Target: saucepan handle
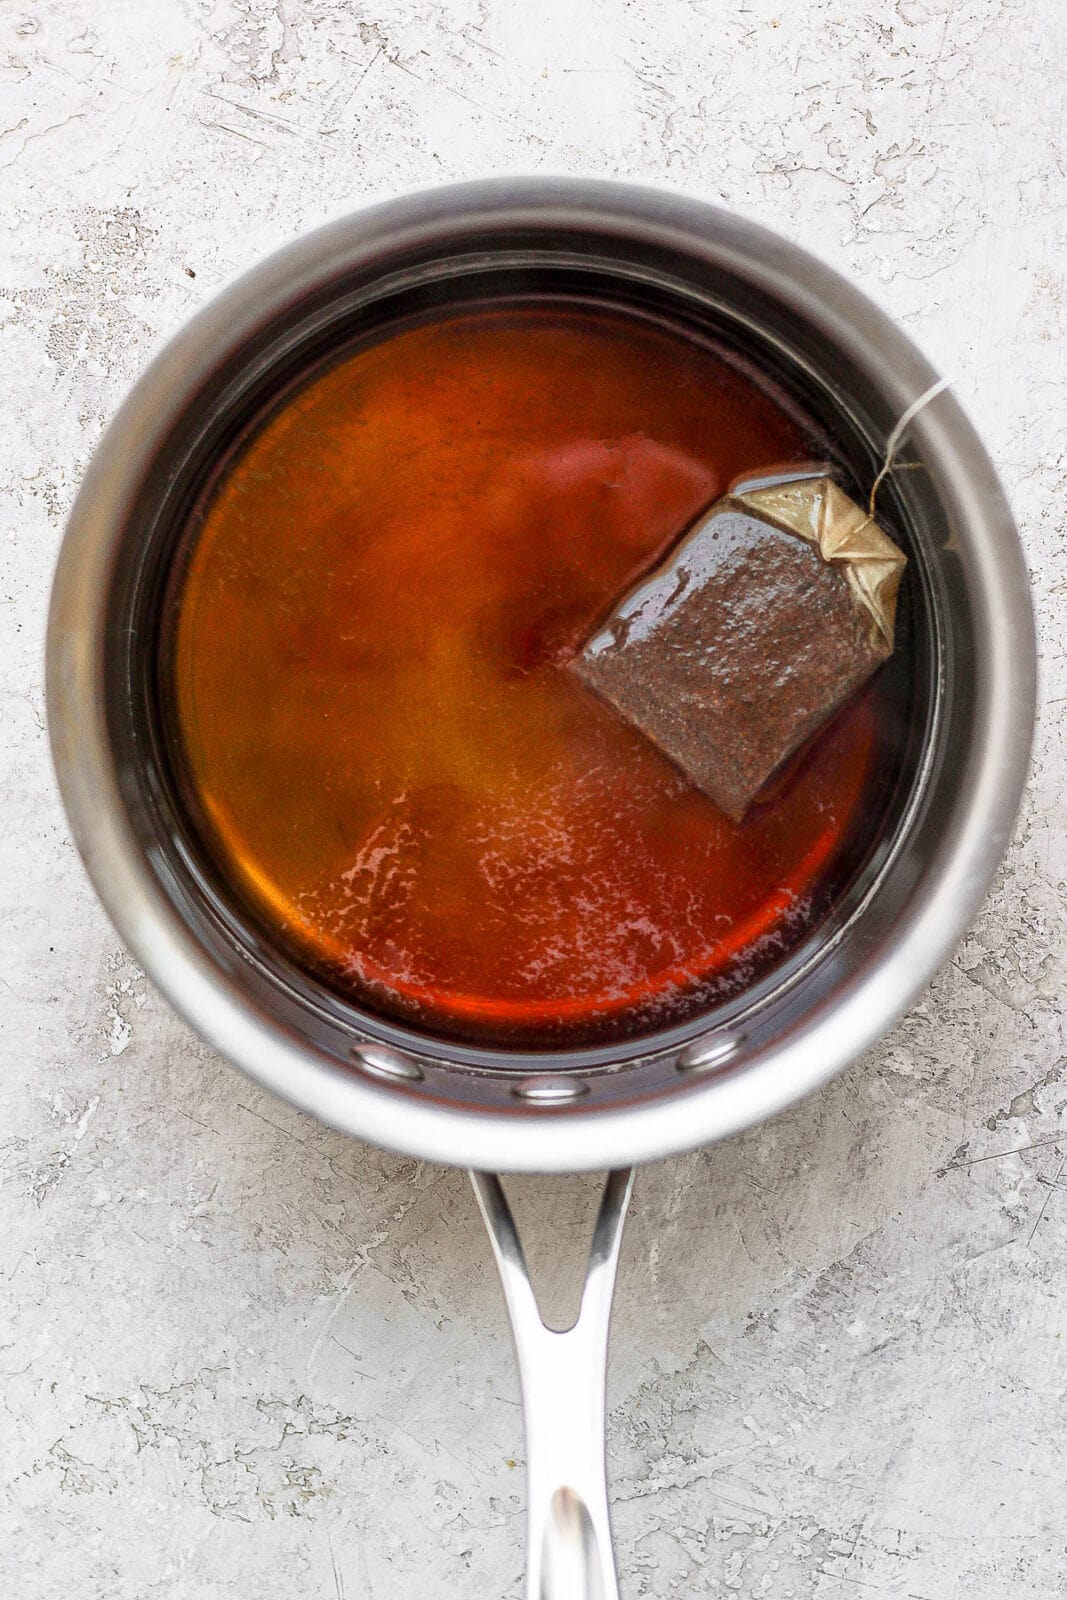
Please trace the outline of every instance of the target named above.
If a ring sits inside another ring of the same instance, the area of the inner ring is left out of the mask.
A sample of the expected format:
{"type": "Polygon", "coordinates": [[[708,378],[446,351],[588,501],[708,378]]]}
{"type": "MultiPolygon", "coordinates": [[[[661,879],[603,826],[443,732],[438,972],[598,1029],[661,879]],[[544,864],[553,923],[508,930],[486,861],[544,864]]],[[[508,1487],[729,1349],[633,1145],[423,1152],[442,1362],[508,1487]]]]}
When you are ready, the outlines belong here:
{"type": "Polygon", "coordinates": [[[605,1462],[605,1402],[608,1331],[619,1254],[634,1172],[622,1170],[609,1174],[596,1223],[578,1317],[572,1327],[562,1332],[548,1328],[541,1317],[514,1219],[498,1177],[472,1172],[471,1180],[490,1237],[507,1304],[516,1351],[524,1409],[527,1455],[528,1539],[527,1600],[619,1600],[611,1536],[605,1462]]]}

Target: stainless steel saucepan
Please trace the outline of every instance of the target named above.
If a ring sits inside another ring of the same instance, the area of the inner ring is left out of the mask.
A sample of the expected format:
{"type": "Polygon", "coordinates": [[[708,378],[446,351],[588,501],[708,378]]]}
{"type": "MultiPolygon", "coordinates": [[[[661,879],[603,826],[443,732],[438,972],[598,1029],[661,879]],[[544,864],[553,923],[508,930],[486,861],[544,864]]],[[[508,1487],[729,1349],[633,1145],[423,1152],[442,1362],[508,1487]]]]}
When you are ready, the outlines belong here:
{"type": "Polygon", "coordinates": [[[857,484],[873,482],[894,425],[937,376],[905,336],[847,282],[796,247],[726,212],[652,190],[589,182],[533,180],[478,183],[410,196],[334,223],[282,250],[227,289],[179,333],[143,376],[99,446],[72,514],[55,581],[48,639],[48,706],[56,769],[75,837],[95,885],[122,938],[165,995],[209,1043],[261,1083],[337,1128],[421,1158],[469,1167],[493,1243],[514,1328],[526,1410],[531,1600],[607,1600],[616,1595],[603,1450],[605,1349],[612,1291],[632,1167],[747,1128],[823,1083],[877,1039],[915,998],[967,928],[1008,843],[1025,775],[1034,719],[1035,649],[1026,571],[1008,507],[984,449],[952,394],[941,391],[912,421],[878,500],[907,544],[916,681],[904,766],[878,843],[833,912],[794,956],[746,994],[692,1022],[615,1047],[546,1054],[462,1047],[380,1019],[340,999],[264,939],[211,867],[182,808],[157,684],[170,572],[193,502],[266,397],[346,341],[462,301],[556,296],[647,311],[684,329],[710,331],[775,374],[839,440],[857,484]],[[543,1327],[497,1171],[556,1172],[610,1168],[579,1318],[563,1335],[543,1327]]]}

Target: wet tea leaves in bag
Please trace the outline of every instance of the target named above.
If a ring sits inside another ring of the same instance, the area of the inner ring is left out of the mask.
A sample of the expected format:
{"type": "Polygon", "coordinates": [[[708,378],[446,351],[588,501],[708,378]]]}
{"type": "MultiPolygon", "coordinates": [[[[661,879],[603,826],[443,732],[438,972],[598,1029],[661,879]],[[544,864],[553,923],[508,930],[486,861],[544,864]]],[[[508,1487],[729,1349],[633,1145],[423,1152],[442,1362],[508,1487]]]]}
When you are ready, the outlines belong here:
{"type": "Polygon", "coordinates": [[[896,598],[906,559],[875,522],[826,475],[745,481],[709,509],[660,566],[628,593],[571,664],[573,671],[675,762],[730,817],[739,821],[775,770],[820,728],[892,652],[896,598]]]}

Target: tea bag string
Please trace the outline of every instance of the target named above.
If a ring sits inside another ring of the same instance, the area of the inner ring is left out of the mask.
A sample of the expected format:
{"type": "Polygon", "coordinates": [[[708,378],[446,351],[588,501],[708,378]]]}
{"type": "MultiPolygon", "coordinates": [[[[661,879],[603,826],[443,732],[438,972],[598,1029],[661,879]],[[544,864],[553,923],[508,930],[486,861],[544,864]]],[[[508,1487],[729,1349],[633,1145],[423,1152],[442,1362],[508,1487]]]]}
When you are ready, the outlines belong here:
{"type": "Polygon", "coordinates": [[[883,463],[872,485],[868,503],[868,514],[862,527],[875,520],[876,497],[880,486],[893,467],[895,455],[911,422],[935,397],[951,385],[952,379],[945,375],[931,385],[907,407],[893,428],[888,438],[883,463]]]}

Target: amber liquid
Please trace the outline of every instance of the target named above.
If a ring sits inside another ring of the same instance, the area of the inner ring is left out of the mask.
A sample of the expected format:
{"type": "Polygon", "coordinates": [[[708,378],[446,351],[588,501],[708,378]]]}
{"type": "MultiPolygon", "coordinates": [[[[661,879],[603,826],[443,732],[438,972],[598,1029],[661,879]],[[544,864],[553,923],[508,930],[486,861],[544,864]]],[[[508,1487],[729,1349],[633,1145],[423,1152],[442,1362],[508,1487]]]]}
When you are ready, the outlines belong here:
{"type": "Polygon", "coordinates": [[[684,1018],[750,983],[797,947],[850,876],[881,819],[897,721],[883,677],[849,705],[738,826],[643,739],[562,667],[617,600],[736,475],[823,452],[775,391],[709,347],[628,315],[550,307],[479,311],[397,333],[322,372],[272,413],[236,454],[205,509],[179,593],[172,687],[186,770],[210,848],[242,898],[298,959],[356,1002],[445,1037],[535,1046],[608,1041],[684,1018]]]}

